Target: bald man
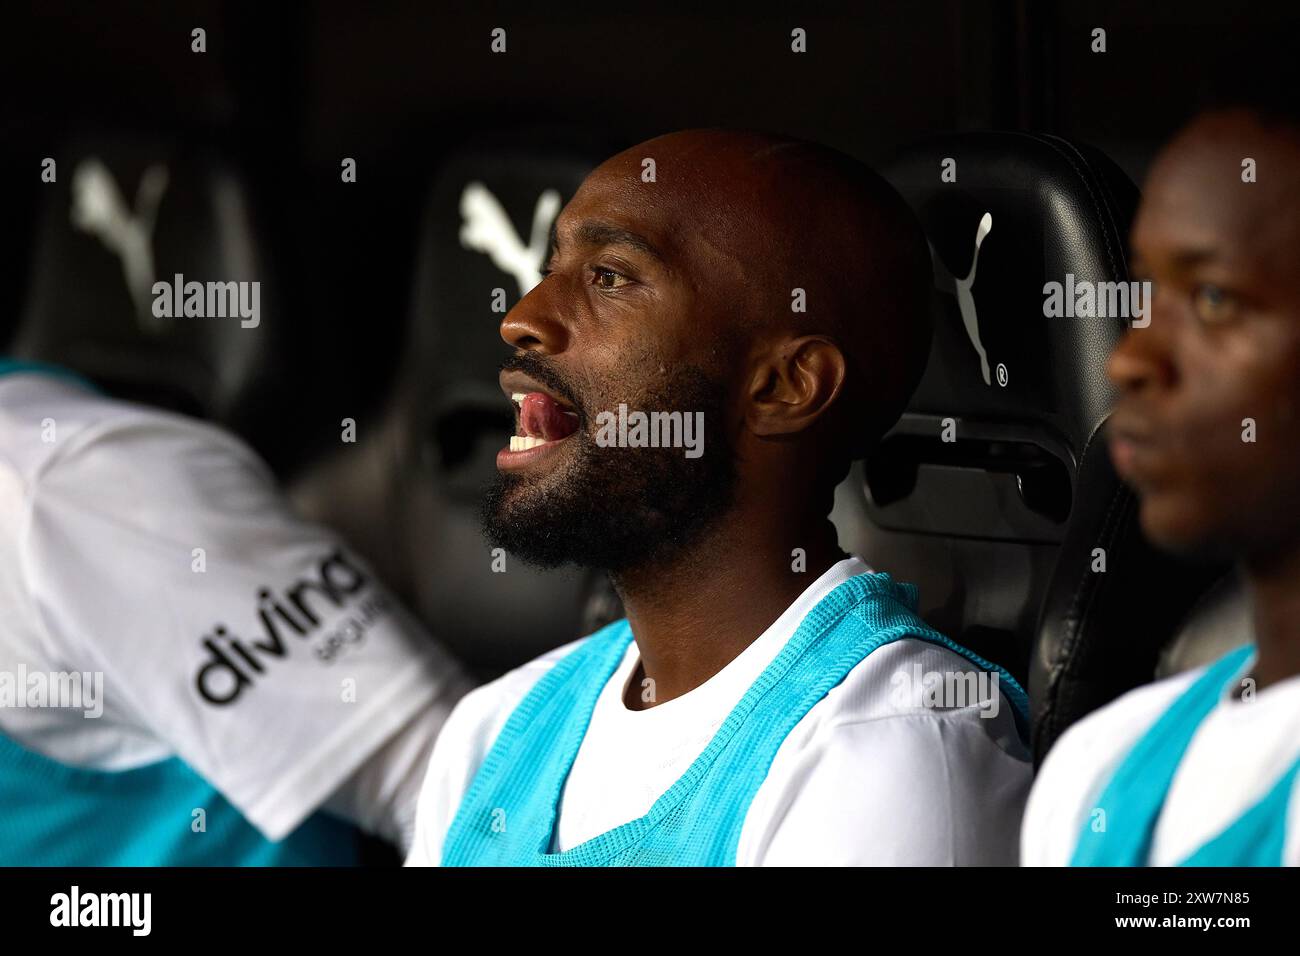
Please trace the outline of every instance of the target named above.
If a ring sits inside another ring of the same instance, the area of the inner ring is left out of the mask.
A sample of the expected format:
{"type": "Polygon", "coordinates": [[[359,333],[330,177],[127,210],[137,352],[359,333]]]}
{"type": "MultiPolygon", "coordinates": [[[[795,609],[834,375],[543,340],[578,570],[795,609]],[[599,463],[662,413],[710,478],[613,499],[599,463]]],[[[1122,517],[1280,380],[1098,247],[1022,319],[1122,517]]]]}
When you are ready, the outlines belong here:
{"type": "Polygon", "coordinates": [[[628,618],[542,657],[469,695],[455,710],[436,744],[420,800],[412,865],[804,865],[1012,863],[1029,772],[1016,714],[1024,695],[1010,676],[933,631],[916,615],[916,591],[841,551],[829,515],[835,486],[899,416],[927,361],[932,276],[924,233],[898,195],[859,163],[823,147],[754,134],[709,130],[665,135],[618,154],[594,171],[559,216],[546,276],[504,319],[500,332],[511,349],[500,383],[518,410],[519,433],[497,459],[500,479],[484,506],[487,537],[513,556],[545,566],[573,563],[608,571],[628,618]]]}
{"type": "Polygon", "coordinates": [[[1142,527],[1151,540],[1171,551],[1235,558],[1247,586],[1255,634],[1226,635],[1237,648],[1209,666],[1135,690],[1072,727],[1050,752],[1034,788],[1023,830],[1024,863],[1036,865],[1300,865],[1300,530],[1300,441],[1300,267],[1300,112],[1255,106],[1204,112],[1179,134],[1155,161],[1132,235],[1135,277],[1153,281],[1154,299],[1148,328],[1131,328],[1111,357],[1108,373],[1122,394],[1109,426],[1112,460],[1140,498],[1142,527]]]}

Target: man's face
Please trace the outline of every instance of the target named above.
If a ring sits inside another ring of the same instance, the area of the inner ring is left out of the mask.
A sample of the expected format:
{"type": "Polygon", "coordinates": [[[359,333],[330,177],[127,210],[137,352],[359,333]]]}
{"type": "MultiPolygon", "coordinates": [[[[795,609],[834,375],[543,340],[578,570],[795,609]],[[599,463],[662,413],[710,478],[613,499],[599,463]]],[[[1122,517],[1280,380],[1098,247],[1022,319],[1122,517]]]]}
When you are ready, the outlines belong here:
{"type": "Polygon", "coordinates": [[[683,229],[689,210],[673,190],[640,182],[637,158],[619,155],[592,173],[556,221],[556,245],[543,279],[503,320],[500,333],[516,351],[503,365],[500,381],[506,396],[516,396],[517,435],[531,437],[523,450],[503,449],[497,458],[499,477],[484,505],[484,529],[493,543],[526,560],[548,567],[570,562],[616,571],[664,558],[692,542],[730,506],[735,478],[731,391],[738,364],[728,321],[738,304],[728,298],[740,274],[738,266],[709,243],[705,228],[683,229]],[[607,447],[598,443],[600,412],[618,413],[620,403],[630,412],[703,412],[703,454],[690,458],[682,447],[607,447]]]}
{"type": "Polygon", "coordinates": [[[1154,542],[1175,550],[1235,557],[1264,557],[1293,548],[1300,539],[1300,511],[1294,501],[1300,474],[1300,139],[1294,131],[1267,127],[1246,113],[1232,112],[1201,117],[1163,152],[1151,173],[1132,236],[1134,277],[1154,282],[1150,326],[1130,329],[1111,357],[1107,373],[1123,393],[1110,422],[1111,453],[1118,471],[1140,494],[1142,527],[1154,542]],[[1257,182],[1242,182],[1244,159],[1255,159],[1257,182]]]}

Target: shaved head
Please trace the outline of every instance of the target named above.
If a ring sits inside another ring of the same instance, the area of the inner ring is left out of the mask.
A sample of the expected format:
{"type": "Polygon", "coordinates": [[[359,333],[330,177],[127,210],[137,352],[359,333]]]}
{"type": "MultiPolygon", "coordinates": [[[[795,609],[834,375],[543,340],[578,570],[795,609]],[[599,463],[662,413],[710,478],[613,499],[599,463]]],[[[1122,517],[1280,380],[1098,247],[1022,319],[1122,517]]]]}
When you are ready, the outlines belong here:
{"type": "Polygon", "coordinates": [[[533,394],[519,421],[530,448],[498,457],[503,479],[486,504],[488,534],[509,549],[551,565],[571,560],[611,569],[666,560],[708,532],[756,507],[828,514],[832,493],[853,458],[866,452],[897,419],[925,367],[930,339],[932,281],[928,246],[918,221],[893,189],[867,167],[827,147],[760,133],[705,129],[663,135],[615,155],[591,173],[557,219],[545,279],[504,318],[501,335],[516,351],[503,365],[502,386],[515,395],[533,394]],[[622,407],[702,416],[705,454],[689,459],[673,448],[607,448],[598,440],[600,415],[622,407]]]}
{"type": "Polygon", "coordinates": [[[847,372],[828,452],[860,455],[897,419],[923,372],[930,345],[932,278],[928,246],[918,220],[893,188],[865,165],[829,147],[763,133],[708,129],[676,132],[652,139],[610,158],[588,181],[626,201],[629,211],[652,204],[661,206],[665,238],[686,256],[708,257],[718,278],[734,284],[728,314],[716,316],[720,331],[746,338],[757,332],[795,336],[829,335],[844,353],[847,372]],[[646,159],[654,160],[656,183],[642,182],[646,159]],[[804,311],[793,309],[796,288],[804,290],[804,311]]]}

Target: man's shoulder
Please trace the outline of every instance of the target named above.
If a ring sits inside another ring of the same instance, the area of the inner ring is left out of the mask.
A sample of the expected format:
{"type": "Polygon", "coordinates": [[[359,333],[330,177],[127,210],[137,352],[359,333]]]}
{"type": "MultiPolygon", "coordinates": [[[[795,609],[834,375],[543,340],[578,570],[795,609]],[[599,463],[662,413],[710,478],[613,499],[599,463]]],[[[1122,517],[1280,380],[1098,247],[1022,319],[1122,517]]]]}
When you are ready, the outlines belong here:
{"type": "Polygon", "coordinates": [[[959,862],[1002,864],[1015,862],[1015,834],[1031,774],[1027,749],[1020,738],[1009,703],[1000,700],[994,680],[966,681],[964,675],[985,673],[950,647],[908,636],[879,647],[857,665],[808,712],[782,744],[749,812],[738,858],[747,864],[806,865],[810,862],[833,865],[952,865],[959,862]]]}
{"type": "Polygon", "coordinates": [[[591,638],[584,637],[553,649],[474,689],[459,700],[436,739],[421,792],[415,844],[408,865],[433,865],[440,859],[443,838],[474,776],[515,709],[529,692],[555,665],[591,638]]]}
{"type": "Polygon", "coordinates": [[[834,702],[838,719],[858,721],[897,717],[927,718],[946,720],[983,719],[996,706],[1010,708],[1010,703],[1002,700],[1001,675],[987,671],[947,645],[909,635],[890,642],[874,650],[849,672],[842,683],[827,697],[834,702]]]}
{"type": "Polygon", "coordinates": [[[879,647],[860,662],[808,712],[783,743],[774,764],[769,789],[809,788],[828,793],[867,769],[893,778],[889,799],[915,800],[917,786],[929,793],[925,800],[955,803],[969,790],[985,784],[1002,794],[1013,793],[1019,814],[1031,774],[1030,755],[1010,701],[1004,698],[997,679],[949,647],[908,636],[879,647]]]}
{"type": "Polygon", "coordinates": [[[509,716],[539,680],[559,662],[595,636],[590,635],[556,647],[472,690],[459,701],[443,732],[444,737],[451,734],[474,739],[479,746],[490,746],[509,716]]]}
{"type": "Polygon", "coordinates": [[[1137,741],[1181,693],[1203,672],[1203,668],[1138,687],[1073,723],[1053,745],[1035,779],[1026,811],[1022,839],[1024,865],[1065,865],[1072,854],[1077,837],[1112,773],[1137,741]]]}
{"type": "Polygon", "coordinates": [[[1049,753],[1043,768],[1044,773],[1054,769],[1054,764],[1069,764],[1075,772],[1081,763],[1107,765],[1116,753],[1126,753],[1133,744],[1191,683],[1205,671],[1203,667],[1135,688],[1078,720],[1065,731],[1049,753]]]}

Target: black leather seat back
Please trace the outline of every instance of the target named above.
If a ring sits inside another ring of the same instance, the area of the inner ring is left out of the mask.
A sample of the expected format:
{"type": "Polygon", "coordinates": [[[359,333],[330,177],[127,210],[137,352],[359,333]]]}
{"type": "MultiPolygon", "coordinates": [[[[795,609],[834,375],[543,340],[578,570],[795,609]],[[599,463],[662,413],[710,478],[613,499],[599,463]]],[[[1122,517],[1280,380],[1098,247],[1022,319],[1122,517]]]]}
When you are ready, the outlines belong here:
{"type": "Polygon", "coordinates": [[[499,333],[504,311],[493,311],[494,299],[507,311],[540,279],[551,226],[560,210],[602,156],[573,149],[496,147],[465,150],[444,163],[430,194],[411,319],[413,367],[407,367],[404,417],[409,467],[403,469],[412,533],[407,539],[413,565],[428,570],[415,581],[417,605],[438,622],[440,638],[477,664],[498,669],[524,662],[544,650],[581,636],[580,616],[587,575],[573,570],[539,572],[506,555],[506,572],[493,572],[489,546],[481,535],[479,513],[484,490],[495,477],[495,455],[513,432],[513,413],[497,382],[499,364],[510,352],[499,333]]]}
{"type": "Polygon", "coordinates": [[[57,153],[57,181],[42,188],[28,294],[11,350],[15,355],[67,365],[102,385],[109,393],[211,419],[267,444],[275,424],[271,412],[282,357],[276,343],[284,333],[279,290],[259,234],[247,182],[233,165],[216,158],[212,148],[189,148],[170,140],[130,137],[80,139],[57,153]],[[172,283],[178,273],[187,282],[259,282],[257,326],[239,316],[158,318],[154,309],[154,282],[172,283]]]}
{"type": "Polygon", "coordinates": [[[1091,149],[1052,136],[989,132],[943,137],[906,152],[886,173],[919,214],[929,236],[936,270],[937,318],[930,364],[908,411],[878,451],[838,491],[836,515],[843,537],[875,565],[921,585],[922,611],[935,626],[1029,681],[1035,758],[1040,761],[1066,726],[1164,670],[1191,666],[1213,652],[1189,614],[1224,568],[1185,563],[1155,550],[1141,535],[1136,500],[1114,472],[1100,431],[1115,397],[1104,376],[1109,354],[1126,329],[1131,314],[1050,316],[1045,311],[1049,283],[1059,283],[1063,304],[1088,283],[1129,282],[1126,242],[1139,193],[1112,162],[1091,149]]]}
{"type": "Polygon", "coordinates": [[[1248,597],[1243,583],[1236,573],[1227,573],[1200,596],[1172,639],[1160,651],[1154,677],[1161,679],[1209,664],[1242,644],[1252,642],[1254,633],[1248,597]]]}
{"type": "Polygon", "coordinates": [[[845,542],[877,566],[920,585],[923,612],[935,626],[1024,678],[1041,602],[1072,519],[1089,459],[1103,451],[1095,440],[1112,398],[1104,377],[1105,357],[1126,326],[1123,318],[1049,318],[1044,315],[1044,284],[1073,274],[1077,281],[1126,281],[1125,239],[1137,192],[1115,165],[1096,153],[1052,136],[987,132],[947,136],[907,150],[884,172],[917,212],[930,238],[936,274],[935,330],[929,366],[905,416],[866,463],[852,474],[837,499],[836,519],[845,542]]]}
{"type": "Polygon", "coordinates": [[[511,352],[499,335],[502,317],[539,280],[553,220],[590,171],[610,150],[579,145],[522,146],[548,140],[511,138],[462,147],[439,163],[426,202],[416,260],[407,344],[400,371],[373,446],[360,458],[346,448],[337,460],[320,462],[299,491],[314,514],[343,528],[395,584],[440,639],[482,676],[491,676],[583,634],[583,605],[590,589],[589,575],[572,570],[538,572],[506,554],[504,572],[494,570],[493,555],[480,530],[480,509],[486,487],[496,478],[495,457],[514,431],[513,412],[497,381],[500,362],[511,352]],[[382,509],[356,508],[364,501],[387,503],[382,509]],[[338,493],[350,487],[366,489],[358,496],[338,493]]]}
{"type": "MultiPolygon", "coordinates": [[[[1074,518],[1043,601],[1029,682],[1034,722],[1034,755],[1040,762],[1067,726],[1126,692],[1156,678],[1165,647],[1172,645],[1208,588],[1225,573],[1222,566],[1184,562],[1155,549],[1141,533],[1137,498],[1117,477],[1101,444],[1085,464],[1074,518]],[[1105,571],[1099,571],[1099,550],[1105,554],[1105,571]]],[[[1181,651],[1169,660],[1172,666],[1181,670],[1185,656],[1181,651]]],[[[1203,656],[1194,651],[1186,661],[1203,656]]]]}

